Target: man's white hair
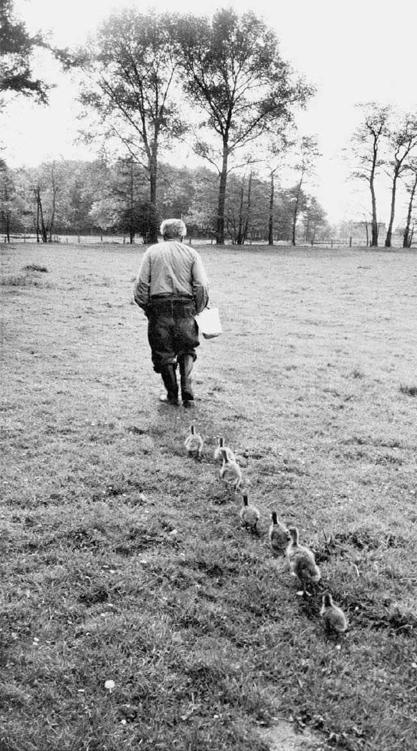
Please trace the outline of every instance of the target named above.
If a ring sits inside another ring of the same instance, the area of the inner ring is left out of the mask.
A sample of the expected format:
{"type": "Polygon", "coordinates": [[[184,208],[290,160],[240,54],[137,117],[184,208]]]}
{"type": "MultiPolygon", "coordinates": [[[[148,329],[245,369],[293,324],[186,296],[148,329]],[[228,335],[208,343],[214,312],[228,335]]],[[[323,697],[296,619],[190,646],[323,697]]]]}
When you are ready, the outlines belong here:
{"type": "Polygon", "coordinates": [[[187,229],[185,223],[180,219],[166,219],[161,223],[160,227],[160,231],[161,235],[165,238],[181,238],[185,237],[187,233],[187,229]]]}

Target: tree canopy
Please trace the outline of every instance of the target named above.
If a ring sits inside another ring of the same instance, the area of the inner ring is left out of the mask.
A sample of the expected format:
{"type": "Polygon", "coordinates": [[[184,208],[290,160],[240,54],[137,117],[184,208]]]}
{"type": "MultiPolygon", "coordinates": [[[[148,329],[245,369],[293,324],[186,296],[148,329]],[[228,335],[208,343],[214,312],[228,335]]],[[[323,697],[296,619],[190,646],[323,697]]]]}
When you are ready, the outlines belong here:
{"type": "Polygon", "coordinates": [[[280,55],[277,36],[251,11],[240,15],[231,9],[221,9],[210,19],[187,15],[178,18],[177,29],[183,85],[191,101],[198,106],[205,116],[201,124],[206,130],[215,132],[219,143],[212,147],[210,137],[198,139],[197,151],[217,167],[220,177],[217,216],[217,243],[224,243],[224,209],[229,159],[237,150],[246,147],[266,132],[274,132],[292,119],[294,106],[303,105],[314,90],[301,80],[295,80],[289,65],[280,55]]]}
{"type": "Polygon", "coordinates": [[[131,156],[146,169],[149,181],[149,201],[154,213],[153,223],[149,240],[154,243],[157,238],[158,217],[157,212],[157,181],[159,152],[162,146],[167,146],[184,131],[185,126],[181,119],[177,100],[173,88],[177,62],[171,28],[173,19],[168,13],[158,14],[154,12],[143,14],[133,9],[129,9],[110,17],[101,27],[96,37],[80,56],[80,64],[87,76],[82,84],[81,101],[90,110],[94,111],[99,119],[99,127],[94,131],[105,137],[116,137],[131,156]]]}
{"type": "Polygon", "coordinates": [[[36,48],[47,46],[41,34],[30,35],[23,22],[15,19],[13,7],[13,0],[0,0],[0,93],[11,92],[33,97],[41,103],[46,103],[49,86],[44,82],[34,77],[32,69],[33,54],[36,48]]]}

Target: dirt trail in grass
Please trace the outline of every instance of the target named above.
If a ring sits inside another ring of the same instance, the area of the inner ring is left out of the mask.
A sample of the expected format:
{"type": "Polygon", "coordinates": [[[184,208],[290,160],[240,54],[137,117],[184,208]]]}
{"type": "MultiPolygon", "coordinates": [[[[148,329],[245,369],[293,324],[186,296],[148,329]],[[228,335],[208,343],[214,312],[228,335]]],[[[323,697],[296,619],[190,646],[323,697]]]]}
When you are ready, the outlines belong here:
{"type": "Polygon", "coordinates": [[[308,741],[304,735],[278,740],[277,717],[317,736],[320,749],[341,747],[350,751],[411,751],[415,747],[416,623],[416,493],[415,485],[417,353],[415,331],[417,255],[408,252],[340,251],[201,249],[211,279],[212,301],[220,306],[225,335],[201,346],[195,372],[197,406],[192,418],[206,439],[201,464],[186,457],[183,442],[190,426],[190,413],[158,405],[159,379],[152,371],[143,316],[132,302],[131,291],[143,249],[26,246],[2,249],[2,431],[3,437],[2,574],[5,584],[0,617],[0,659],[2,667],[0,743],[9,751],[54,751],[133,748],[191,751],[260,751],[308,741]],[[296,584],[268,549],[267,532],[272,509],[288,524],[297,524],[302,540],[315,550],[325,586],[348,614],[351,629],[340,645],[325,637],[319,616],[320,594],[308,600],[296,596],[296,584]],[[260,536],[249,535],[239,524],[240,500],[222,486],[212,454],[219,435],[249,459],[243,473],[250,498],[261,510],[260,536]],[[103,688],[109,678],[116,682],[113,692],[103,688]],[[48,270],[23,269],[32,263],[48,270]]]}

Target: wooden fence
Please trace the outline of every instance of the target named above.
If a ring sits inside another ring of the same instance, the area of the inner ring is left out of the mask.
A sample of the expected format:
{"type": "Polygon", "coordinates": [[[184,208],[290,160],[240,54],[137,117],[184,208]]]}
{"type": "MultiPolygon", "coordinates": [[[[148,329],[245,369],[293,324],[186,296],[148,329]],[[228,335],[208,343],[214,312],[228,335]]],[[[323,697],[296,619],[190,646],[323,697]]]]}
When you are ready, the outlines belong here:
{"type": "MultiPolygon", "coordinates": [[[[53,234],[52,243],[89,245],[98,244],[116,244],[129,245],[129,236],[120,234],[79,235],[53,234]]],[[[312,242],[301,241],[297,242],[296,247],[329,248],[356,247],[367,247],[366,241],[350,237],[346,238],[330,238],[312,242]]],[[[43,244],[41,240],[37,238],[36,234],[22,234],[10,234],[10,243],[36,243],[43,244]]],[[[213,245],[216,241],[212,238],[202,237],[187,237],[186,243],[200,245],[213,245]]],[[[266,239],[247,239],[244,247],[254,245],[269,246],[266,239]]],[[[292,245],[289,240],[274,240],[274,247],[287,247],[292,245]]],[[[402,238],[393,237],[392,248],[402,248],[402,238]]],[[[143,246],[143,237],[136,236],[133,244],[143,246]]],[[[0,242],[7,243],[7,236],[3,234],[0,238],[0,242]]],[[[232,240],[227,240],[225,245],[233,245],[232,240]]],[[[412,244],[413,249],[417,248],[417,242],[412,244]]]]}

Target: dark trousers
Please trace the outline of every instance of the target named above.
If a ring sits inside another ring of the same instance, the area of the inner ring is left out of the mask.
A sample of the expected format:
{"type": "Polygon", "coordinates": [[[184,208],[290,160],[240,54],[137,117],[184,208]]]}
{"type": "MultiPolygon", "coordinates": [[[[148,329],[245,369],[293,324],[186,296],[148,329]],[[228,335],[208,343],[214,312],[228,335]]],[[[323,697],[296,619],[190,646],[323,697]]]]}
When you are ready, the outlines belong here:
{"type": "Polygon", "coordinates": [[[196,312],[194,300],[183,298],[152,298],[147,310],[148,320],[148,339],[151,349],[151,356],[155,372],[160,373],[166,365],[175,364],[182,355],[190,355],[195,361],[196,357],[195,349],[199,345],[198,328],[194,318],[196,312]]]}

